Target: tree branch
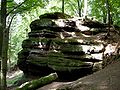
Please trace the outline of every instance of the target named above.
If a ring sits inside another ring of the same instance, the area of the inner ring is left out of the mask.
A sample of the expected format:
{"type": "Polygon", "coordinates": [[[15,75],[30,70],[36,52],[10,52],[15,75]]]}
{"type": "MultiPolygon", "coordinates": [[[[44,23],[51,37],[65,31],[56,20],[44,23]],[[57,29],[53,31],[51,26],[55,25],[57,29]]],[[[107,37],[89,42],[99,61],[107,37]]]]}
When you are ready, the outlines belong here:
{"type": "Polygon", "coordinates": [[[15,13],[12,17],[8,26],[8,30],[9,30],[13,20],[16,14],[15,13]]]}
{"type": "Polygon", "coordinates": [[[16,9],[26,2],[28,0],[26,0],[20,4],[12,9],[11,11],[7,13],[6,17],[16,9]]]}

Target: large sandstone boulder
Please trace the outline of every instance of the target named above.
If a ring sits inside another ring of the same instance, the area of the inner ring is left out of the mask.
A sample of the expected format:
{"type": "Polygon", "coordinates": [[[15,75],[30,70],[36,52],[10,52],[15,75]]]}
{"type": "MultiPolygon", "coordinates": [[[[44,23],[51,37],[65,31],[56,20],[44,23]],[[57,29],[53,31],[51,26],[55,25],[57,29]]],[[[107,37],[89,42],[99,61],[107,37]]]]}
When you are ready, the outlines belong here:
{"type": "MultiPolygon", "coordinates": [[[[30,75],[34,75],[43,76],[53,72],[57,72],[59,77],[61,78],[70,79],[77,78],[91,73],[102,68],[103,61],[105,56],[110,54],[111,55],[115,50],[116,49],[112,49],[111,53],[110,53],[106,51],[106,47],[108,47],[108,43],[108,42],[106,44],[106,39],[101,38],[107,33],[107,25],[105,24],[99,23],[101,22],[91,20],[87,18],[86,19],[80,18],[73,18],[68,15],[60,13],[51,13],[49,14],[45,14],[40,16],[40,19],[38,19],[30,23],[31,32],[28,33],[29,38],[23,41],[22,46],[23,49],[19,52],[18,57],[18,65],[21,70],[26,74],[30,75]]],[[[116,43],[115,41],[113,42],[112,40],[113,46],[110,42],[109,45],[115,47],[116,43]]],[[[112,41],[110,40],[112,39],[109,40],[107,41],[112,41]]]]}

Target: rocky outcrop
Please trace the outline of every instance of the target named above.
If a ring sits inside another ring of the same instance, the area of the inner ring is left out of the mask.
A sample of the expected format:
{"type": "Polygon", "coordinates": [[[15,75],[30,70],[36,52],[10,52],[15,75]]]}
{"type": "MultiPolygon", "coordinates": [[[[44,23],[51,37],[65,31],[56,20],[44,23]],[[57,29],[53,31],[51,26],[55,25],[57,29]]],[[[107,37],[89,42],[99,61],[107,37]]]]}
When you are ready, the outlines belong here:
{"type": "MultiPolygon", "coordinates": [[[[43,76],[50,74],[48,73],[56,72],[60,78],[71,79],[86,75],[91,73],[102,68],[103,61],[105,56],[110,54],[110,55],[116,50],[112,49],[111,53],[110,53],[106,51],[106,47],[110,46],[111,48],[112,46],[115,48],[116,44],[113,37],[113,39],[102,39],[105,37],[103,37],[107,32],[107,25],[99,22],[98,21],[94,21],[87,18],[72,18],[68,15],[59,13],[51,13],[49,14],[45,14],[40,16],[40,19],[38,19],[30,23],[31,32],[28,33],[29,38],[23,41],[22,46],[23,49],[19,52],[18,57],[18,65],[21,70],[26,74],[36,75],[43,76]],[[113,46],[110,41],[114,42],[115,43],[113,46]]],[[[113,28],[111,31],[112,32],[113,28]]]]}

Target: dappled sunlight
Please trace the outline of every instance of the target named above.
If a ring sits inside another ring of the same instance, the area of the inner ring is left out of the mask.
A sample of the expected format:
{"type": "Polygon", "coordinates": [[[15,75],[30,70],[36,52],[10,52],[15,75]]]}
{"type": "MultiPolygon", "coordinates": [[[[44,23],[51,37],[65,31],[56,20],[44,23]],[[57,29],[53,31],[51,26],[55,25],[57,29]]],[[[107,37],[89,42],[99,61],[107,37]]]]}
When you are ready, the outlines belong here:
{"type": "Polygon", "coordinates": [[[98,53],[100,54],[91,54],[91,57],[95,59],[102,60],[103,58],[103,53],[98,53]]]}
{"type": "Polygon", "coordinates": [[[65,25],[64,20],[62,19],[58,19],[57,21],[53,20],[51,21],[54,21],[57,26],[59,26],[64,27],[65,25]]]}
{"type": "Polygon", "coordinates": [[[15,71],[8,72],[7,77],[6,75],[7,81],[7,85],[8,87],[12,87],[13,85],[13,88],[15,84],[16,85],[21,82],[20,80],[24,79],[23,76],[24,76],[23,71],[19,70],[15,71]]]}
{"type": "Polygon", "coordinates": [[[82,25],[80,25],[79,24],[78,29],[82,31],[86,31],[90,30],[90,28],[82,25]]]}
{"type": "Polygon", "coordinates": [[[18,87],[21,88],[27,85],[28,84],[30,83],[28,82],[27,82],[23,83],[23,84],[18,87]]]}
{"type": "Polygon", "coordinates": [[[11,79],[24,73],[22,72],[24,71],[19,70],[17,71],[15,71],[7,74],[7,79],[11,79]]]}
{"type": "Polygon", "coordinates": [[[115,52],[116,48],[116,44],[112,45],[114,44],[108,44],[105,49],[106,49],[104,53],[104,54],[109,56],[113,54],[115,52]]]}
{"type": "Polygon", "coordinates": [[[98,52],[104,48],[105,47],[101,44],[99,45],[81,45],[83,49],[83,51],[87,54],[88,53],[89,54],[91,52],[98,52]]]}

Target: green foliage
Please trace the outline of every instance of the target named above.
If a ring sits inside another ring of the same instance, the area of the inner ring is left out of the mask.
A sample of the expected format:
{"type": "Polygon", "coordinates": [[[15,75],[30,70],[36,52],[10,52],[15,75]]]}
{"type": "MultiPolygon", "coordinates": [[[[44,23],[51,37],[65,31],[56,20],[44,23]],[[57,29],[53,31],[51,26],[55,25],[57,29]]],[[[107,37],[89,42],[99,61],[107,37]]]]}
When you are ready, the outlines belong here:
{"type": "Polygon", "coordinates": [[[44,0],[23,0],[23,2],[18,3],[14,1],[16,0],[9,0],[7,3],[8,7],[7,5],[8,9],[8,14],[10,11],[11,13],[9,14],[15,14],[20,13],[21,14],[36,8],[37,6],[38,8],[38,6],[43,8],[45,5],[47,1],[47,0],[46,1],[45,3],[44,0]],[[13,12],[11,12],[11,11],[12,11],[13,12]]]}
{"type": "Polygon", "coordinates": [[[26,31],[25,29],[24,31],[25,27],[22,27],[21,23],[22,25],[22,23],[17,22],[17,19],[16,21],[17,17],[16,19],[14,19],[11,27],[10,34],[9,48],[9,55],[10,65],[12,65],[16,64],[17,60],[17,53],[21,50],[21,46],[22,42],[26,37],[27,32],[26,31]]]}
{"type": "MultiPolygon", "coordinates": [[[[104,21],[104,18],[108,19],[106,18],[107,16],[107,12],[106,7],[105,0],[99,0],[101,1],[95,0],[89,0],[90,10],[89,16],[90,15],[91,16],[95,16],[97,20],[98,19],[100,21],[104,21]]],[[[119,12],[120,14],[120,8],[119,10],[120,6],[120,1],[118,0],[109,0],[110,6],[110,10],[113,21],[113,24],[119,25],[120,23],[120,17],[119,12]]]]}

